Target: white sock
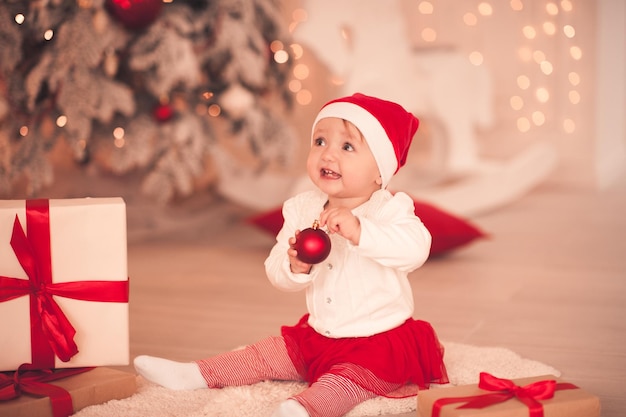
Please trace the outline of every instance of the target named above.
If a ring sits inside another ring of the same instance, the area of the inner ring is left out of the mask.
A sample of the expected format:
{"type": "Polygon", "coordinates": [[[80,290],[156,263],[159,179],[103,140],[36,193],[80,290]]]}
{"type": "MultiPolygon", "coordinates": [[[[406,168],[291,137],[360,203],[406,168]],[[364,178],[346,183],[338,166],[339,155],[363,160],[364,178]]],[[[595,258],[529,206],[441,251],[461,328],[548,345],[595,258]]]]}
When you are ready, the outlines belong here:
{"type": "Polygon", "coordinates": [[[293,399],[288,399],[280,404],[271,417],[310,417],[306,409],[297,401],[293,399]]]}
{"type": "Polygon", "coordinates": [[[150,381],[173,390],[190,390],[204,388],[208,388],[207,384],[202,375],[196,363],[191,362],[187,363],[178,362],[151,356],[141,355],[134,358],[134,367],[141,376],[150,381]]]}

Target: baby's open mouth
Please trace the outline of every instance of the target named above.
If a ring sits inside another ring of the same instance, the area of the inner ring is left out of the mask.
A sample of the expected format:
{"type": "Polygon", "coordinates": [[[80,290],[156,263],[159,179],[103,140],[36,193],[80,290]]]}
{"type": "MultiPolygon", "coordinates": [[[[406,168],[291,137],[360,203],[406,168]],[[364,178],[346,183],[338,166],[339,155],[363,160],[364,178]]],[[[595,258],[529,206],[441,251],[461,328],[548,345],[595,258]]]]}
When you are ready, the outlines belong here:
{"type": "Polygon", "coordinates": [[[341,177],[341,175],[340,174],[328,169],[323,169],[325,168],[321,169],[321,176],[323,177],[336,179],[341,177]]]}

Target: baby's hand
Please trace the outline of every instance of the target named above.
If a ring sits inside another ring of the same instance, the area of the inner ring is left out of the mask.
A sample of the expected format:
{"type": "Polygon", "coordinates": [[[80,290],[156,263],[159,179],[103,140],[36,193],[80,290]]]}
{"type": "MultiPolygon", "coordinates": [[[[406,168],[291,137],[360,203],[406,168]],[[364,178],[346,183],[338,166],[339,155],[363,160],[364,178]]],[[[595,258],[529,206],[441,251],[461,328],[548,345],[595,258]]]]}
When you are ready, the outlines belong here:
{"type": "Polygon", "coordinates": [[[339,208],[333,208],[324,210],[320,216],[320,226],[326,226],[330,234],[331,233],[337,233],[355,245],[359,245],[361,229],[359,219],[348,208],[339,208]]]}
{"type": "Polygon", "coordinates": [[[291,272],[297,274],[309,274],[313,265],[303,262],[297,258],[297,252],[294,248],[295,243],[299,234],[300,234],[300,230],[296,230],[295,236],[290,238],[288,242],[290,247],[287,252],[289,259],[291,272]]]}

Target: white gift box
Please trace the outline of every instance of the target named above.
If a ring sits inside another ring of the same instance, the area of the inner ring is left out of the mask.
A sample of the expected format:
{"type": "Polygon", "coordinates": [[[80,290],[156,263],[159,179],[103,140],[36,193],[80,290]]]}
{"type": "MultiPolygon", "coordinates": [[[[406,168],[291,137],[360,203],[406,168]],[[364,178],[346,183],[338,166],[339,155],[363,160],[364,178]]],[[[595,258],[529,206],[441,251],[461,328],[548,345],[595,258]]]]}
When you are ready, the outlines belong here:
{"type": "MultiPolygon", "coordinates": [[[[116,285],[126,285],[126,300],[111,302],[68,298],[59,294],[51,297],[58,305],[76,331],[74,339],[79,351],[66,363],[54,356],[54,368],[125,365],[129,364],[129,328],[126,217],[125,202],[120,198],[80,198],[68,199],[35,200],[49,203],[49,214],[51,273],[53,284],[96,281],[100,282],[105,281],[120,281],[116,285]]],[[[0,371],[16,370],[21,364],[33,362],[31,340],[31,293],[9,299],[5,285],[5,301],[1,295],[4,288],[0,287],[0,371]]],[[[31,240],[33,232],[29,235],[27,224],[26,200],[0,200],[0,275],[6,283],[16,279],[30,280],[11,245],[16,215],[26,236],[31,240]]]]}

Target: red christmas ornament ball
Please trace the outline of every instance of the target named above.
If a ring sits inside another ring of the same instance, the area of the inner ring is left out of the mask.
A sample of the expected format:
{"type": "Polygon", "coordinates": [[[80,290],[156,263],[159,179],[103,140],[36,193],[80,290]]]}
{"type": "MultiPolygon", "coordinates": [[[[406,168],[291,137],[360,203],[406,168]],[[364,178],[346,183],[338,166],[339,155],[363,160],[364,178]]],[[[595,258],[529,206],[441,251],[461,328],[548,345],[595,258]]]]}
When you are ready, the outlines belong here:
{"type": "Polygon", "coordinates": [[[170,105],[166,104],[159,104],[153,108],[153,115],[156,120],[163,123],[168,121],[172,118],[174,114],[174,110],[170,105]]]}
{"type": "Polygon", "coordinates": [[[160,14],[163,4],[162,0],[106,0],[105,4],[110,13],[114,16],[125,26],[129,29],[134,30],[142,29],[153,23],[160,14]]]}
{"type": "Polygon", "coordinates": [[[328,234],[319,228],[319,222],[316,220],[311,228],[308,228],[301,231],[298,236],[294,246],[297,252],[297,258],[303,262],[310,264],[316,264],[325,260],[329,255],[331,248],[331,243],[328,234]]]}

